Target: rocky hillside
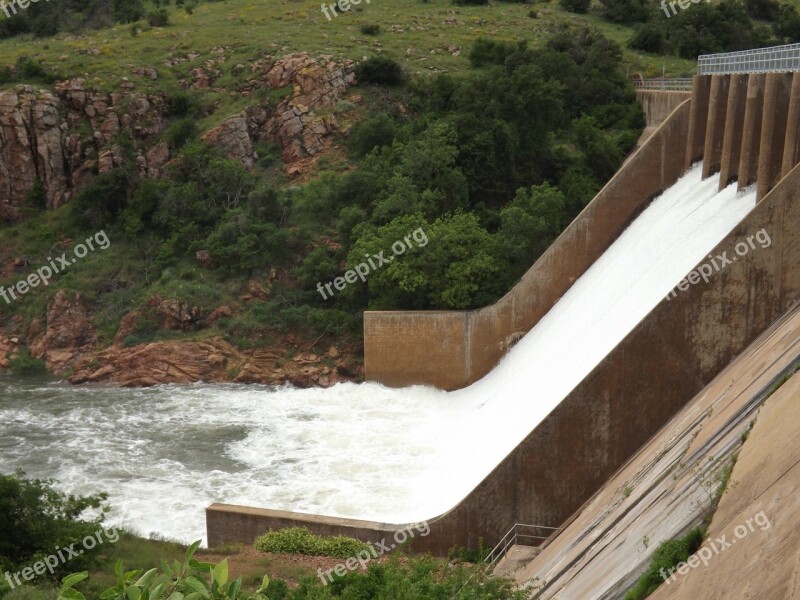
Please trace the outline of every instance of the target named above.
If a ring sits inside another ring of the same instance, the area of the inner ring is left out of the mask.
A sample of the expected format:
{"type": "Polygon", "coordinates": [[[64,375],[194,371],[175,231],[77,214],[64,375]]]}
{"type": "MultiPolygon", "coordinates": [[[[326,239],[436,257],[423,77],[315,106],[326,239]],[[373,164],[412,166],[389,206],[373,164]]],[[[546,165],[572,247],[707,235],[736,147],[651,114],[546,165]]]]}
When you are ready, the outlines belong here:
{"type": "MultiPolygon", "coordinates": [[[[57,208],[65,203],[97,173],[102,173],[123,165],[126,159],[120,138],[130,140],[137,169],[141,175],[157,178],[175,151],[161,136],[167,122],[169,99],[165,94],[151,95],[128,91],[123,81],[118,92],[107,93],[87,84],[83,77],[56,83],[51,90],[21,84],[13,90],[0,92],[0,187],[3,199],[0,209],[0,219],[16,220],[25,199],[38,180],[44,188],[48,208],[57,208]]],[[[255,102],[240,113],[226,119],[202,137],[207,143],[224,148],[228,155],[250,168],[258,157],[253,145],[261,140],[279,144],[289,175],[298,175],[308,168],[310,159],[321,153],[337,126],[334,114],[317,115],[316,110],[330,108],[343,98],[355,79],[353,61],[336,62],[330,56],[317,59],[301,53],[270,60],[261,60],[250,66],[247,95],[260,88],[274,90],[289,89],[288,95],[273,106],[272,101],[255,102]]],[[[195,69],[193,86],[202,89],[213,85],[213,70],[195,69]]],[[[136,76],[157,79],[156,69],[139,69],[136,76]]],[[[224,54],[216,59],[224,62],[224,54]]]]}

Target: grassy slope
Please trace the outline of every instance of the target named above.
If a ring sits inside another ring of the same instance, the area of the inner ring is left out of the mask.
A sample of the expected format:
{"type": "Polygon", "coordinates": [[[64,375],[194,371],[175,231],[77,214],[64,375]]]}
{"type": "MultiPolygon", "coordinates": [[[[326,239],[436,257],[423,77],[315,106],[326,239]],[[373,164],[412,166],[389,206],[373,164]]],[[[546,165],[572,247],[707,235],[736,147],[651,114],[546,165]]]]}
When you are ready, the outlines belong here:
{"type": "MultiPolygon", "coordinates": [[[[300,51],[358,59],[381,51],[400,60],[409,72],[419,74],[442,72],[465,74],[471,70],[467,56],[472,41],[480,36],[512,40],[523,38],[535,45],[562,23],[597,25],[605,35],[624,46],[634,30],[605,22],[595,14],[576,15],[563,11],[555,1],[532,4],[493,2],[491,6],[455,7],[450,0],[374,0],[328,21],[320,10],[320,0],[227,0],[200,3],[191,15],[173,5],[168,8],[172,25],[164,28],[150,28],[140,21],[138,35],[131,35],[133,25],[121,25],[110,29],[90,30],[81,35],[60,34],[47,40],[24,36],[0,41],[0,64],[13,63],[23,54],[34,56],[64,77],[84,76],[93,86],[118,90],[123,77],[139,91],[176,91],[182,79],[191,81],[191,71],[224,54],[224,62],[210,66],[224,73],[213,85],[220,89],[192,91],[205,106],[218,101],[220,109],[198,124],[202,132],[257,100],[236,94],[249,76],[251,63],[261,57],[300,51]],[[156,67],[160,77],[153,81],[132,74],[135,67],[156,67]],[[372,36],[360,33],[364,24],[379,24],[382,33],[372,36]],[[183,57],[195,51],[200,56],[168,67],[163,61],[183,57]],[[460,56],[453,56],[452,46],[460,48],[460,56]],[[528,15],[532,10],[540,16],[533,18],[528,15]]],[[[180,277],[169,277],[152,286],[159,274],[153,272],[146,252],[113,241],[106,252],[94,252],[53,281],[53,287],[35,290],[13,306],[0,305],[0,320],[14,314],[23,316],[10,333],[24,336],[24,323],[44,313],[45,304],[56,288],[83,290],[92,302],[97,286],[115,273],[133,285],[98,297],[94,315],[103,345],[110,342],[123,315],[156,292],[213,307],[231,303],[246,290],[244,279],[225,280],[190,263],[174,270],[180,277]]],[[[44,264],[59,231],[66,231],[68,208],[37,215],[26,223],[0,229],[0,258],[4,264],[13,257],[28,255],[34,265],[44,264]]],[[[642,72],[649,76],[692,74],[694,61],[644,55],[625,50],[625,63],[630,73],[642,72]]],[[[346,118],[356,120],[381,104],[369,89],[354,89],[364,94],[366,102],[346,118]]],[[[349,167],[339,154],[322,157],[317,170],[341,172],[349,167]]],[[[202,338],[220,332],[205,330],[180,336],[202,338]]],[[[0,278],[0,283],[10,285],[20,277],[0,278]]],[[[66,240],[58,252],[73,246],[66,240]]],[[[273,181],[279,183],[285,180],[276,174],[273,181]]]]}
{"type": "MultiPolygon", "coordinates": [[[[132,37],[130,24],[94,31],[78,36],[62,34],[49,39],[36,39],[26,36],[0,42],[0,63],[12,63],[22,54],[34,55],[55,67],[64,76],[85,76],[89,82],[108,89],[116,87],[121,77],[127,77],[140,89],[176,88],[180,79],[187,78],[190,71],[214,57],[213,49],[224,45],[226,60],[220,67],[226,75],[215,84],[228,90],[218,96],[223,109],[210,118],[215,122],[247,105],[248,99],[231,97],[230,93],[244,78],[231,75],[229,70],[237,64],[246,66],[263,54],[282,54],[298,51],[357,59],[378,52],[386,52],[401,60],[411,73],[462,72],[469,70],[467,55],[471,42],[479,36],[507,39],[524,38],[534,44],[560,23],[589,24],[599,27],[605,35],[623,45],[632,34],[632,29],[609,24],[595,15],[575,15],[565,12],[555,2],[532,4],[494,3],[490,6],[456,7],[448,0],[375,0],[330,21],[321,13],[319,0],[229,0],[199,4],[191,16],[175,6],[169,7],[171,27],[147,29],[132,37]],[[153,82],[131,75],[132,67],[154,66],[159,70],[159,80],[153,82]],[[200,57],[166,68],[162,62],[169,56],[181,56],[193,51],[200,52],[200,57]],[[375,37],[361,34],[360,26],[373,23],[380,24],[382,32],[375,37]],[[461,48],[461,55],[455,58],[447,49],[451,44],[461,48]],[[541,15],[535,19],[528,16],[532,8],[541,15]]],[[[656,76],[664,71],[675,76],[693,73],[694,61],[645,55],[625,50],[625,61],[630,71],[656,76]]]]}

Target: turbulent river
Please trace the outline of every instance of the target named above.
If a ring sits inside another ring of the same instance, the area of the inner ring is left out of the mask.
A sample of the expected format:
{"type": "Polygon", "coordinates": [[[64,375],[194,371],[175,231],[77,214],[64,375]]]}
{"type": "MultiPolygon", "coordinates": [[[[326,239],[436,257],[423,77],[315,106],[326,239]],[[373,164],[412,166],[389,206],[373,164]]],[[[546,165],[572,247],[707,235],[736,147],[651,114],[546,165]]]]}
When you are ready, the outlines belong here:
{"type": "Polygon", "coordinates": [[[488,376],[466,389],[449,393],[419,386],[395,391],[376,384],[341,384],[327,390],[245,385],[167,385],[144,389],[69,386],[56,381],[7,376],[0,379],[0,472],[22,469],[30,476],[54,478],[60,488],[72,493],[109,493],[109,525],[123,526],[142,535],[184,541],[205,538],[204,508],[214,501],[399,523],[419,521],[447,511],[482,480],[697,263],[704,261],[711,250],[754,207],[755,191],[737,194],[734,185],[717,194],[718,176],[702,181],[697,166],[648,207],[562,299],[488,376]]]}

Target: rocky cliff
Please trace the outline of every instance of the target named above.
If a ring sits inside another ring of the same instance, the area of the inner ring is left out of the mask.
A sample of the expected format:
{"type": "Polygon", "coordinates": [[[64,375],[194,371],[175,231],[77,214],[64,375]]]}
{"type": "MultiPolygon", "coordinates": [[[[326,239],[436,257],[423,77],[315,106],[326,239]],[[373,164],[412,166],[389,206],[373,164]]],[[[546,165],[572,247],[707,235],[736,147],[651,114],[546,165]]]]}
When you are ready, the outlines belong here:
{"type": "MultiPolygon", "coordinates": [[[[57,83],[51,91],[24,84],[0,93],[0,219],[11,221],[18,219],[27,195],[38,179],[44,188],[49,208],[56,208],[64,204],[96,174],[121,165],[125,157],[117,139],[121,134],[131,140],[139,172],[144,176],[157,177],[172,155],[172,149],[158,137],[167,125],[168,99],[165,94],[147,94],[131,91],[132,84],[122,81],[119,91],[107,92],[86,84],[84,79],[78,78],[57,83]]],[[[301,52],[277,59],[267,58],[253,63],[245,92],[251,98],[261,88],[277,89],[288,88],[287,95],[276,104],[268,100],[256,102],[205,134],[203,139],[222,148],[232,157],[251,168],[258,157],[253,144],[262,140],[279,144],[290,175],[303,170],[302,161],[321,153],[327,137],[337,128],[333,115],[318,116],[314,110],[331,108],[342,98],[355,80],[353,61],[336,62],[327,56],[315,58],[301,52]]],[[[184,85],[202,88],[212,84],[214,72],[202,71],[184,85]]],[[[158,77],[155,69],[139,69],[136,73],[149,79],[158,77]]]]}
{"type": "MultiPolygon", "coordinates": [[[[130,161],[130,147],[140,176],[157,178],[175,154],[161,134],[169,122],[169,98],[164,94],[146,94],[133,91],[133,85],[124,80],[115,93],[87,85],[84,78],[58,82],[51,91],[24,84],[0,93],[0,222],[20,219],[28,193],[40,181],[48,208],[58,208],[75,196],[94,176],[130,161]],[[121,139],[130,139],[123,151],[121,139]]],[[[315,351],[313,345],[286,335],[269,347],[243,352],[219,337],[189,342],[165,340],[131,346],[126,345],[140,315],[138,310],[125,315],[112,345],[100,343],[92,322],[92,309],[79,294],[59,292],[50,300],[45,314],[25,326],[16,316],[0,334],[0,369],[24,346],[53,373],[68,376],[73,383],[93,382],[126,385],[229,381],[255,383],[329,386],[340,381],[361,379],[360,349],[346,347],[315,351]]],[[[255,147],[261,140],[279,145],[289,175],[301,174],[330,143],[330,135],[338,128],[332,109],[355,81],[355,64],[351,61],[336,62],[329,56],[315,58],[302,52],[277,59],[267,58],[252,63],[243,95],[255,102],[204,134],[202,138],[251,169],[258,157],[255,147]],[[264,89],[281,90],[279,101],[258,92],[264,89]]],[[[200,331],[222,316],[231,316],[238,308],[222,307],[210,314],[168,298],[152,297],[146,309],[157,316],[160,330],[200,331]]],[[[212,88],[219,73],[210,61],[204,69],[194,69],[191,80],[181,82],[185,87],[212,88]]],[[[132,75],[157,80],[156,69],[135,69],[132,75]]],[[[24,266],[23,259],[5,266],[7,276],[24,266]]],[[[219,48],[213,61],[224,61],[224,48],[219,48]]]]}

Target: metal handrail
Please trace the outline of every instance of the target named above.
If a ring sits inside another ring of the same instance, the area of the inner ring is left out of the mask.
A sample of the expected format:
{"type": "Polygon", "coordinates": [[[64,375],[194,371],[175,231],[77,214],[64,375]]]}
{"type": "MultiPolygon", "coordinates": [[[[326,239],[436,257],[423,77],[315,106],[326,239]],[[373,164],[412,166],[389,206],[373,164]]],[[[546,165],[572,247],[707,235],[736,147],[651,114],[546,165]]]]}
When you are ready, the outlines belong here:
{"type": "MultiPolygon", "coordinates": [[[[511,546],[516,545],[519,538],[526,538],[544,541],[550,538],[553,532],[560,531],[560,528],[546,526],[515,523],[486,557],[484,561],[491,566],[503,557],[511,546]],[[533,535],[517,532],[518,528],[529,528],[549,530],[551,532],[548,536],[533,535]]],[[[537,544],[521,544],[532,546],[537,544]]]]}
{"type": "Polygon", "coordinates": [[[631,80],[635,89],[648,90],[673,91],[691,91],[692,87],[692,78],[669,78],[643,79],[635,78],[631,80]]]}
{"type": "Polygon", "coordinates": [[[800,43],[739,51],[735,52],[700,55],[698,59],[697,75],[717,74],[783,72],[800,71],[800,43]]]}

